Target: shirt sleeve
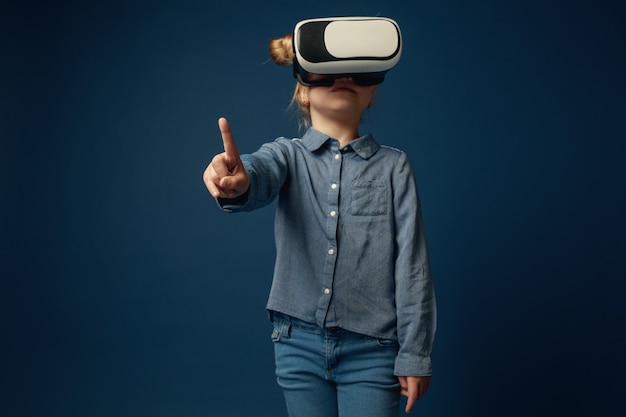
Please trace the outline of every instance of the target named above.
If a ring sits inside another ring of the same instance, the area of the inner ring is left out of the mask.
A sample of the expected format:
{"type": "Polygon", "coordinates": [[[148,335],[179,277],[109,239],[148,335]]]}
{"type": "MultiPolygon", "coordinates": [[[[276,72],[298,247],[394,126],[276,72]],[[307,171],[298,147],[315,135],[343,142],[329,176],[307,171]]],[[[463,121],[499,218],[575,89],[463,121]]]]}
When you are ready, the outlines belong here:
{"type": "Polygon", "coordinates": [[[402,153],[395,166],[394,181],[395,249],[395,289],[398,337],[400,348],[396,359],[394,373],[399,376],[427,376],[432,374],[431,354],[436,328],[436,305],[434,288],[429,265],[427,246],[421,210],[421,206],[414,174],[406,154],[402,153]]]}

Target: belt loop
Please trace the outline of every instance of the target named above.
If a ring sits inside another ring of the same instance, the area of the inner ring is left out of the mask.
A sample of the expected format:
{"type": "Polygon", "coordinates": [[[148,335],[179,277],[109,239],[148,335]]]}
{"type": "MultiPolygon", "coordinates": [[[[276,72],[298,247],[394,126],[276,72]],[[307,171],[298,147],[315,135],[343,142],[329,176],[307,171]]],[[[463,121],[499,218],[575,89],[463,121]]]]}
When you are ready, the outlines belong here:
{"type": "Polygon", "coordinates": [[[275,325],[275,337],[280,338],[290,338],[290,333],[292,324],[291,321],[291,317],[285,314],[276,312],[269,310],[269,317],[272,323],[280,325],[278,327],[278,329],[275,325]]]}
{"type": "Polygon", "coordinates": [[[290,333],[292,324],[291,321],[291,317],[286,315],[282,315],[284,320],[281,324],[281,328],[280,333],[281,331],[281,336],[285,338],[290,338],[290,333]]]}

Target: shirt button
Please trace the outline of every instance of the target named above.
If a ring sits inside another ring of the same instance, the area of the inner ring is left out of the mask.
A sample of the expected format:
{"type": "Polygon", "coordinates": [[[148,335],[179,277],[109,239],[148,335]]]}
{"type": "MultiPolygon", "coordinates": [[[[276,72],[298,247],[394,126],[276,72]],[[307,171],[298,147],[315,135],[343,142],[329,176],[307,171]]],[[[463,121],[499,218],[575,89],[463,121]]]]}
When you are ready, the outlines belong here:
{"type": "Polygon", "coordinates": [[[328,288],[324,288],[324,293],[325,295],[329,295],[330,293],[330,289],[328,288]]]}
{"type": "Polygon", "coordinates": [[[340,154],[336,154],[334,158],[336,160],[340,159],[340,154]]]}
{"type": "Polygon", "coordinates": [[[335,250],[331,248],[331,249],[328,250],[328,254],[331,255],[332,255],[336,252],[333,251],[335,250]]]}
{"type": "Polygon", "coordinates": [[[334,189],[338,188],[337,187],[337,185],[338,184],[335,183],[331,184],[331,188],[334,189]]]}
{"type": "Polygon", "coordinates": [[[331,217],[335,217],[337,213],[335,212],[337,211],[331,211],[330,214],[331,217]]]}

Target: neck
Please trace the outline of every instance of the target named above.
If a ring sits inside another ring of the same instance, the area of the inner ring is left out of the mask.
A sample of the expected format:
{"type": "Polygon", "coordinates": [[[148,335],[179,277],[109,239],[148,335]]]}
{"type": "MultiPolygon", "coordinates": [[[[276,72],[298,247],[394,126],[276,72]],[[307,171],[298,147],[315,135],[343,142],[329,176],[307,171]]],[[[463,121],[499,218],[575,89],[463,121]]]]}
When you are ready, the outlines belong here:
{"type": "Polygon", "coordinates": [[[353,121],[339,120],[329,119],[321,117],[314,117],[312,113],[311,122],[313,127],[317,130],[340,142],[340,148],[342,148],[351,141],[359,137],[358,128],[359,124],[359,120],[353,121]]]}

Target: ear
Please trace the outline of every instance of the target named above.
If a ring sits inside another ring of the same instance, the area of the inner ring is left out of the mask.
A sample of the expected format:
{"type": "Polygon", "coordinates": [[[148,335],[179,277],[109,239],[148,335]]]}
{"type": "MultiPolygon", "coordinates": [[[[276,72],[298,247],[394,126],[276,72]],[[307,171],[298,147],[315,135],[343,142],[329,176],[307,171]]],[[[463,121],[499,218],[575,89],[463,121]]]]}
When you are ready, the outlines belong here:
{"type": "Polygon", "coordinates": [[[301,87],[299,93],[299,100],[301,104],[308,105],[309,103],[309,88],[307,87],[301,87]]]}
{"type": "Polygon", "coordinates": [[[378,90],[378,86],[373,86],[376,88],[374,88],[372,93],[372,97],[367,107],[367,108],[371,108],[374,100],[375,100],[377,91],[378,90]]]}

